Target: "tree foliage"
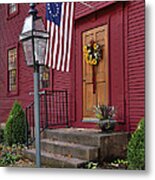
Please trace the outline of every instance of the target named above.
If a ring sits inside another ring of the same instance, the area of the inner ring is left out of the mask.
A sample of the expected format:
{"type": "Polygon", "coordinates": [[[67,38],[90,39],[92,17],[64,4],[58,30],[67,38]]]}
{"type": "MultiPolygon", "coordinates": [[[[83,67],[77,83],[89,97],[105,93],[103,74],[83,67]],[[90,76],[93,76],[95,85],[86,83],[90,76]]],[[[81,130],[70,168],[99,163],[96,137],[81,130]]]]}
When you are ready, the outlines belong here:
{"type": "Polygon", "coordinates": [[[13,144],[24,144],[26,141],[26,127],[27,127],[25,114],[20,104],[16,101],[13,106],[6,123],[6,126],[4,130],[4,134],[5,142],[9,145],[11,146],[13,144]]]}
{"type": "Polygon", "coordinates": [[[145,122],[143,118],[138,125],[137,129],[136,130],[132,135],[130,140],[128,144],[127,153],[128,168],[130,169],[137,170],[144,170],[145,168],[145,122]]]}

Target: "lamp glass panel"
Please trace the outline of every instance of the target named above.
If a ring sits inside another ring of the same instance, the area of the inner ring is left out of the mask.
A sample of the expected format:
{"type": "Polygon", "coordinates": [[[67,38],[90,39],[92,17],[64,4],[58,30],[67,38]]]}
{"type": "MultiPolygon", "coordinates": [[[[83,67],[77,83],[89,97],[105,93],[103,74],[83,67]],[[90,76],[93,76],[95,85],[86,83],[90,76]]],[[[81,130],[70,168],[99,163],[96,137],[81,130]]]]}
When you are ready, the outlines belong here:
{"type": "Polygon", "coordinates": [[[34,38],[34,42],[35,52],[35,62],[36,60],[39,64],[40,65],[44,65],[45,64],[45,60],[46,48],[46,41],[48,40],[41,38],[34,38]]]}
{"type": "Polygon", "coordinates": [[[45,31],[45,27],[43,22],[42,19],[43,18],[39,18],[35,20],[34,23],[34,30],[41,31],[45,31]]]}
{"type": "Polygon", "coordinates": [[[32,39],[27,39],[29,40],[23,41],[23,47],[26,60],[27,65],[29,66],[33,66],[34,63],[33,58],[33,51],[32,53],[33,49],[32,44],[32,39]]]}

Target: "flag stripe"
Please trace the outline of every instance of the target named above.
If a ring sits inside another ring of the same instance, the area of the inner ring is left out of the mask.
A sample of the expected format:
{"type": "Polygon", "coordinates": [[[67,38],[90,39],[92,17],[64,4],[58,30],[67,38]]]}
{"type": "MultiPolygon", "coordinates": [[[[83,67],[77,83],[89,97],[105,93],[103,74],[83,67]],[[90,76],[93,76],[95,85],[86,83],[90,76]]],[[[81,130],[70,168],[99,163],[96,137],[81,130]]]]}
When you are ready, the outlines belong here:
{"type": "Polygon", "coordinates": [[[50,42],[49,55],[49,64],[48,62],[49,67],[51,67],[52,59],[53,46],[53,42],[54,38],[53,39],[54,35],[54,24],[52,21],[51,26],[50,42]]]}
{"type": "Polygon", "coordinates": [[[53,58],[53,64],[52,68],[55,69],[56,62],[56,58],[58,47],[58,34],[59,34],[58,30],[58,26],[55,26],[55,41],[54,45],[53,58]]]}
{"type": "Polygon", "coordinates": [[[67,50],[67,40],[68,26],[69,11],[69,1],[66,6],[65,22],[65,26],[64,37],[64,49],[63,54],[62,65],[61,70],[64,71],[65,67],[66,52],[67,50]]]}
{"type": "Polygon", "coordinates": [[[64,8],[65,4],[63,2],[62,7],[61,21],[60,28],[60,33],[59,46],[60,46],[59,51],[58,57],[57,70],[60,70],[61,61],[62,53],[62,49],[63,35],[63,27],[64,17],[63,19],[64,15],[64,10],[65,6],[64,8]]]}
{"type": "MultiPolygon", "coordinates": [[[[45,65],[47,65],[48,58],[49,44],[49,39],[47,39],[46,51],[45,60],[45,65]]],[[[51,21],[47,20],[47,32],[50,33],[50,22],[51,21]]]]}
{"type": "Polygon", "coordinates": [[[71,12],[70,17],[71,21],[70,22],[69,37],[69,45],[68,50],[67,61],[67,65],[66,70],[68,73],[70,64],[71,47],[72,37],[73,24],[73,20],[74,6],[74,2],[72,2],[71,5],[71,12]]]}

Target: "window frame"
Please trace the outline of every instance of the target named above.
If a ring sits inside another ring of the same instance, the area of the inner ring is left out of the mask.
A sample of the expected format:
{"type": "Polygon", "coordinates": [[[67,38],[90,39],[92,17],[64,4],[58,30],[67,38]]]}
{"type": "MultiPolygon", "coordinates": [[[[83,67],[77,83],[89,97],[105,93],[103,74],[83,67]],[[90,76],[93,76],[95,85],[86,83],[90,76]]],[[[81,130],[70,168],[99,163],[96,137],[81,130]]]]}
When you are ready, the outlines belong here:
{"type": "MultiPolygon", "coordinates": [[[[50,68],[48,68],[49,72],[48,71],[49,75],[49,86],[45,88],[42,88],[41,85],[41,80],[40,78],[41,72],[39,68],[39,88],[41,91],[44,90],[49,90],[51,87],[50,88],[51,84],[50,74],[51,74],[50,68]]],[[[43,67],[46,68],[48,67],[43,67]]],[[[41,65],[40,67],[42,67],[41,65]]]]}
{"type": "Polygon", "coordinates": [[[18,45],[13,45],[15,46],[11,46],[7,48],[7,77],[6,75],[7,79],[6,82],[7,86],[6,84],[7,90],[6,89],[7,92],[7,96],[17,96],[19,92],[19,75],[18,60],[18,53],[19,55],[18,50],[18,45]],[[16,49],[16,90],[15,91],[11,91],[9,90],[10,84],[10,83],[9,79],[10,81],[9,76],[9,51],[13,49],[16,49]]]}
{"type": "Polygon", "coordinates": [[[18,15],[19,13],[19,4],[15,3],[14,4],[18,5],[17,6],[16,12],[15,10],[14,12],[10,14],[9,11],[10,7],[9,9],[10,6],[9,5],[13,3],[8,3],[10,4],[7,4],[7,20],[9,20],[18,15]]]}

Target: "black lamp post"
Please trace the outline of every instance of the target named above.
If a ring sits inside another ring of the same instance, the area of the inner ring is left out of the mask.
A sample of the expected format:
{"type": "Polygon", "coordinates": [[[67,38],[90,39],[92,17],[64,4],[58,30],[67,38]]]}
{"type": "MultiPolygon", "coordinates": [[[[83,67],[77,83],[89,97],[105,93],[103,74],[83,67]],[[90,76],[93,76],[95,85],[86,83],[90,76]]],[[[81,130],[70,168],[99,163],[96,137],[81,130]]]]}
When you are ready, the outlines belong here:
{"type": "Polygon", "coordinates": [[[34,67],[34,103],[35,121],[35,125],[36,145],[36,167],[40,167],[41,164],[40,159],[41,154],[40,151],[40,113],[39,94],[39,66],[43,66],[45,62],[46,44],[49,37],[49,34],[45,31],[45,27],[43,23],[42,18],[37,16],[38,11],[35,8],[35,4],[31,2],[30,6],[29,15],[25,20],[22,31],[19,38],[22,43],[25,56],[25,59],[28,66],[34,67]]]}

